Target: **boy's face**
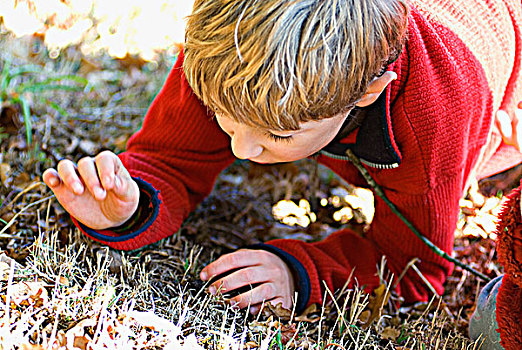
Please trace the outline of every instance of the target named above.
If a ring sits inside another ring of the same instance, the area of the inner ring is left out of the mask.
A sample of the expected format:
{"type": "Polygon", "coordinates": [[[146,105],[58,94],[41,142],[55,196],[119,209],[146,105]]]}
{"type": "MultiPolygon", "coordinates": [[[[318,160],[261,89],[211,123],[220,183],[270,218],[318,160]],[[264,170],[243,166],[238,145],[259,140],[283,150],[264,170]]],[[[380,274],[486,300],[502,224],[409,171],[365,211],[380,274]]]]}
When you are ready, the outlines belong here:
{"type": "Polygon", "coordinates": [[[307,122],[300,125],[300,129],[296,131],[280,132],[254,128],[243,124],[238,123],[231,119],[223,116],[216,115],[216,119],[219,125],[231,138],[231,147],[234,154],[237,158],[250,160],[259,163],[273,163],[288,162],[302,159],[314,154],[324,147],[333,140],[339,131],[348,115],[348,113],[342,113],[330,118],[307,122]]]}

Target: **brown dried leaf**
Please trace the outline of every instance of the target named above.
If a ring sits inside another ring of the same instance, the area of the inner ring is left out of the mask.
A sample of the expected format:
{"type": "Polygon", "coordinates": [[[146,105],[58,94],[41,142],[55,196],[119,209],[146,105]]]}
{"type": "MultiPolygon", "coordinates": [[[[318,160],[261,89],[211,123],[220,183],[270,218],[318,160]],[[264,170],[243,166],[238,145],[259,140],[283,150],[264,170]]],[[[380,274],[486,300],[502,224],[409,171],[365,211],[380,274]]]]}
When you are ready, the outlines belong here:
{"type": "Polygon", "coordinates": [[[22,125],[19,114],[18,110],[12,106],[8,104],[4,104],[3,106],[0,106],[0,127],[3,129],[2,132],[7,133],[11,135],[16,135],[20,129],[22,125]]]}
{"type": "Polygon", "coordinates": [[[45,350],[45,348],[44,347],[40,345],[36,345],[27,343],[21,345],[21,350],[45,350]]]}
{"type": "Polygon", "coordinates": [[[127,70],[136,69],[142,70],[143,66],[147,63],[147,61],[137,55],[132,55],[128,53],[124,56],[124,57],[117,60],[121,67],[127,69],[127,70]]]}
{"type": "Polygon", "coordinates": [[[89,318],[81,321],[72,328],[67,331],[65,335],[67,349],[73,349],[77,348],[85,350],[90,340],[92,340],[86,328],[94,328],[96,325],[96,319],[89,318]]]}
{"type": "Polygon", "coordinates": [[[129,140],[130,136],[129,134],[122,134],[114,139],[113,143],[116,148],[123,150],[126,148],[127,142],[129,140]]]}
{"type": "Polygon", "coordinates": [[[297,332],[298,331],[294,323],[290,323],[292,324],[283,324],[281,327],[281,341],[283,345],[287,344],[289,341],[293,339],[297,332]]]}
{"type": "Polygon", "coordinates": [[[371,314],[372,313],[368,310],[366,310],[362,312],[359,317],[359,321],[364,324],[367,324],[370,318],[371,314]]]}
{"type": "Polygon", "coordinates": [[[0,180],[2,184],[7,187],[6,184],[9,177],[9,172],[11,171],[11,167],[9,164],[5,163],[1,163],[0,166],[0,180]]]}
{"type": "Polygon", "coordinates": [[[23,172],[14,178],[13,185],[20,189],[24,189],[30,185],[31,183],[32,182],[29,174],[25,172],[23,172]]]}
{"type": "Polygon", "coordinates": [[[253,341],[249,341],[245,343],[246,350],[247,349],[254,349],[259,347],[259,343],[258,345],[257,343],[253,341]]]}
{"type": "Polygon", "coordinates": [[[11,287],[10,294],[11,292],[11,306],[32,306],[37,307],[41,306],[45,304],[49,301],[48,293],[43,282],[37,281],[33,282],[22,282],[14,284],[11,287]]]}
{"type": "Polygon", "coordinates": [[[78,70],[78,74],[80,74],[83,76],[87,75],[89,73],[98,71],[102,70],[102,66],[99,63],[87,58],[83,56],[82,55],[80,62],[80,66],[78,70]]]}
{"type": "MultiPolygon", "coordinates": [[[[373,322],[381,316],[382,310],[384,305],[388,303],[390,295],[388,288],[385,284],[381,284],[379,287],[374,290],[372,294],[369,298],[369,300],[366,311],[370,313],[368,318],[364,323],[363,321],[362,327],[365,328],[372,324],[373,322]]],[[[364,313],[364,311],[361,315],[361,318],[364,313]]]]}
{"type": "Polygon", "coordinates": [[[178,332],[178,327],[174,323],[167,319],[163,317],[157,315],[150,311],[145,312],[139,311],[130,311],[125,315],[135,320],[139,324],[144,327],[149,328],[158,332],[178,332]]]}
{"type": "Polygon", "coordinates": [[[318,304],[312,304],[304,310],[302,314],[296,317],[295,318],[296,321],[301,322],[309,322],[313,323],[319,321],[321,317],[317,314],[319,311],[317,305],[318,304]]]}
{"type": "Polygon", "coordinates": [[[75,336],[73,346],[78,349],[85,350],[87,349],[87,346],[90,340],[90,338],[88,338],[85,336],[75,336]]]}
{"type": "Polygon", "coordinates": [[[281,302],[274,306],[270,303],[266,303],[264,308],[263,311],[264,315],[268,317],[273,315],[285,321],[290,320],[291,314],[292,316],[292,311],[284,308],[283,309],[282,302],[281,302]]]}
{"type": "Polygon", "coordinates": [[[380,334],[383,339],[391,340],[391,341],[395,342],[398,337],[400,336],[401,332],[395,328],[391,327],[386,327],[380,334]]]}

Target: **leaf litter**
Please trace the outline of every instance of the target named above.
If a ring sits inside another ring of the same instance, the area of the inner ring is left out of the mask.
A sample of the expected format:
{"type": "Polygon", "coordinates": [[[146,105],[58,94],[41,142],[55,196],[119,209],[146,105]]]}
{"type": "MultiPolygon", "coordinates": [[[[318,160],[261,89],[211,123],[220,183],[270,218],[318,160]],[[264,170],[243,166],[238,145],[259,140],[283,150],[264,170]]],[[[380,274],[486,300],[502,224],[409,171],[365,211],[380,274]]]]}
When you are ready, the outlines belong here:
{"type": "MultiPolygon", "coordinates": [[[[210,296],[197,276],[202,267],[219,255],[244,246],[282,237],[314,241],[320,240],[339,228],[348,226],[363,233],[373,216],[373,198],[368,191],[351,186],[311,160],[276,166],[261,166],[238,161],[220,176],[211,195],[192,213],[179,232],[160,242],[133,252],[115,251],[83,237],[41,181],[42,172],[65,157],[75,160],[108,149],[122,152],[128,139],[139,127],[146,109],[175,58],[166,56],[152,66],[145,63],[130,64],[131,58],[121,61],[104,57],[84,57],[74,45],[63,51],[57,59],[50,59],[36,36],[19,40],[2,33],[1,46],[7,48],[0,56],[0,64],[4,63],[6,51],[13,66],[34,65],[40,67],[43,80],[48,70],[85,76],[91,87],[81,92],[46,91],[52,101],[61,101],[58,109],[34,99],[31,108],[34,146],[28,147],[20,115],[13,106],[1,105],[6,128],[1,137],[0,180],[0,349],[392,349],[463,349],[480,348],[467,339],[467,323],[480,287],[480,282],[457,267],[449,278],[444,295],[427,303],[403,305],[391,289],[389,276],[385,275],[385,260],[377,270],[383,284],[369,296],[357,288],[325,293],[331,297],[322,305],[313,305],[300,315],[278,306],[266,305],[260,314],[253,316],[229,306],[224,296],[210,296]],[[277,205],[286,206],[281,215],[273,215],[277,205]]],[[[462,200],[454,256],[491,277],[501,274],[495,258],[495,244],[491,235],[500,198],[484,198],[475,191],[462,200]]]]}

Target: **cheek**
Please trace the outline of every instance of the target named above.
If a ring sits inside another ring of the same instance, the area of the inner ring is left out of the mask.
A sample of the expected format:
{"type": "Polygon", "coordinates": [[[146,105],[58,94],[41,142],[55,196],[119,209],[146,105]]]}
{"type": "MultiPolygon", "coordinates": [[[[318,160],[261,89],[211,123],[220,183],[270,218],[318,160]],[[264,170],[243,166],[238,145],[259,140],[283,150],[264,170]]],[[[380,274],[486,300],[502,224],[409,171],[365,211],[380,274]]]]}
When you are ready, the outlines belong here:
{"type": "Polygon", "coordinates": [[[268,146],[265,147],[265,150],[269,151],[271,154],[279,156],[279,158],[284,159],[284,161],[293,161],[305,158],[314,154],[320,150],[325,144],[323,146],[324,141],[321,136],[311,137],[305,137],[298,139],[290,143],[280,142],[276,144],[273,142],[268,146]]]}
{"type": "Polygon", "coordinates": [[[216,121],[221,130],[222,130],[227,134],[230,136],[232,136],[232,132],[230,126],[227,127],[227,122],[223,120],[223,119],[216,116],[216,121]]]}

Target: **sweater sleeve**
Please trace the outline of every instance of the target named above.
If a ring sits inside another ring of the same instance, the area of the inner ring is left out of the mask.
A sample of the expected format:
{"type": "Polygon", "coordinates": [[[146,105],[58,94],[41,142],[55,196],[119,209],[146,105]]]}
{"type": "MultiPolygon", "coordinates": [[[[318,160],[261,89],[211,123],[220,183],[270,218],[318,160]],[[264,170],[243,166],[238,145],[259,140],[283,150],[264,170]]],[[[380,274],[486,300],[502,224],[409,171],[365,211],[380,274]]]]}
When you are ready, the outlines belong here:
{"type": "Polygon", "coordinates": [[[140,188],[140,205],[142,218],[130,230],[116,233],[110,230],[94,231],[76,222],[79,228],[90,237],[117,249],[132,250],[157,241],[173,234],[178,230],[182,222],[201,200],[209,194],[218,174],[234,160],[230,150],[228,137],[220,128],[194,94],[185,77],[182,68],[184,56],[181,52],[163,87],[152,103],[146,115],[141,129],[129,139],[126,151],[119,155],[124,165],[137,181],[140,188]]]}

